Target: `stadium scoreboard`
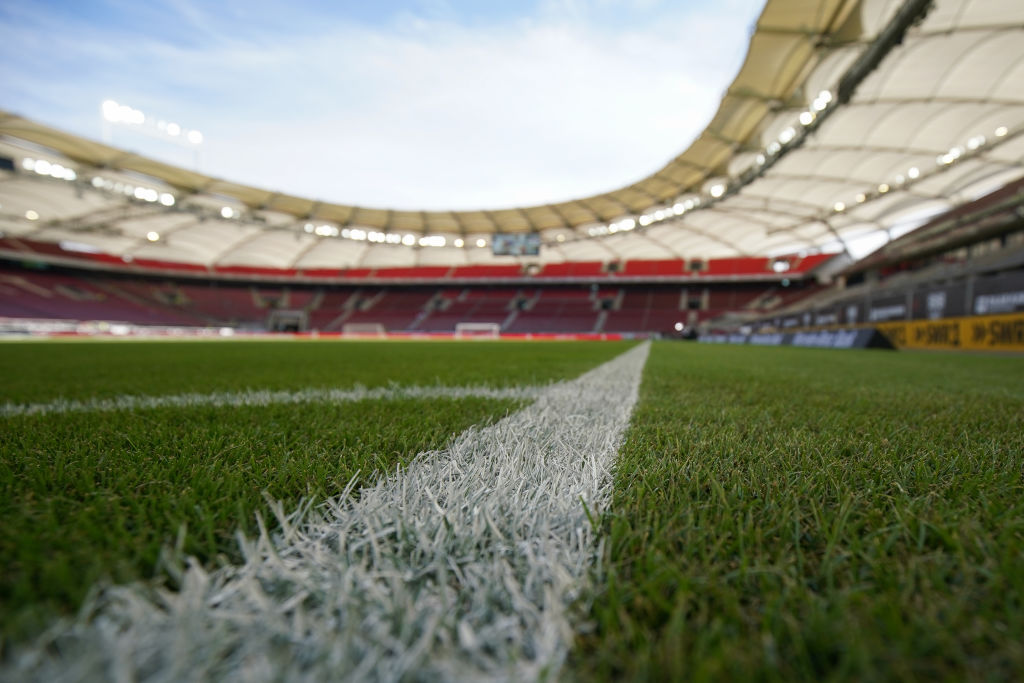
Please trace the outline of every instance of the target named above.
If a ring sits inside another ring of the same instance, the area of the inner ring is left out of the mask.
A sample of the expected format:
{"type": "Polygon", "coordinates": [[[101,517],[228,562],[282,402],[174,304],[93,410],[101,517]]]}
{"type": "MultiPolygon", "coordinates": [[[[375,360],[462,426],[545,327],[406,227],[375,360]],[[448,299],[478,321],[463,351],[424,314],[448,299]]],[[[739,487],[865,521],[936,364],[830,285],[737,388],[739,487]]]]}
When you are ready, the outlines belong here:
{"type": "Polygon", "coordinates": [[[539,255],[541,240],[539,233],[505,234],[498,233],[493,236],[492,247],[493,254],[497,256],[505,255],[520,256],[535,256],[539,255]]]}

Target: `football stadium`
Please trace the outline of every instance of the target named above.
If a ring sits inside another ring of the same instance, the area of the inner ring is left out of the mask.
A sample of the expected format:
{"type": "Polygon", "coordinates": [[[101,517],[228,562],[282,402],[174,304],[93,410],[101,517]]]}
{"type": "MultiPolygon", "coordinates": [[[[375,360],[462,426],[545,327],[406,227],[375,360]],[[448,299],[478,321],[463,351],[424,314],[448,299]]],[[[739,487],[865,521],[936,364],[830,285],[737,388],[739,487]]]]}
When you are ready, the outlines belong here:
{"type": "MultiPolygon", "coordinates": [[[[690,138],[665,139],[662,166],[567,198],[490,204],[437,166],[457,208],[387,208],[408,183],[357,154],[336,161],[357,171],[336,202],[298,171],[267,188],[245,175],[303,133],[265,122],[267,141],[251,159],[235,148],[220,167],[199,161],[225,132],[159,118],[149,100],[87,90],[99,125],[78,126],[12,95],[0,118],[0,681],[894,680],[1020,680],[1024,673],[1024,2],[1013,0],[757,0],[749,32],[728,13],[742,51],[690,138]]],[[[59,50],[55,7],[36,15],[27,7],[0,10],[1,33],[41,69],[59,50]]],[[[413,55],[429,65],[456,36],[436,22],[405,18],[402,30],[442,37],[413,55]]],[[[195,24],[194,45],[214,41],[197,4],[171,3],[195,24]]],[[[611,79],[604,100],[584,103],[593,117],[618,111],[611,79]]],[[[5,64],[11,94],[43,84],[5,64]]],[[[655,37],[606,48],[663,55],[655,37]]],[[[244,57],[270,73],[281,54],[269,48],[244,57]]],[[[538,174],[560,154],[538,129],[551,160],[522,155],[538,174]]],[[[504,78],[480,49],[458,56],[504,78]]],[[[389,61],[364,56],[371,79],[389,61]]],[[[122,59],[112,46],[97,46],[97,59],[122,59]]],[[[674,107],[655,113],[669,122],[685,113],[674,107]]],[[[594,182],[582,158],[575,181],[594,182]]],[[[159,48],[184,65],[183,47],[159,48]]],[[[657,111],[655,98],[624,107],[657,111]]],[[[659,3],[621,3],[632,14],[659,3]]],[[[334,134],[309,130],[314,146],[334,134]]],[[[694,68],[665,62],[664,74],[694,68]]],[[[523,162],[495,152],[495,164],[523,162]]]]}

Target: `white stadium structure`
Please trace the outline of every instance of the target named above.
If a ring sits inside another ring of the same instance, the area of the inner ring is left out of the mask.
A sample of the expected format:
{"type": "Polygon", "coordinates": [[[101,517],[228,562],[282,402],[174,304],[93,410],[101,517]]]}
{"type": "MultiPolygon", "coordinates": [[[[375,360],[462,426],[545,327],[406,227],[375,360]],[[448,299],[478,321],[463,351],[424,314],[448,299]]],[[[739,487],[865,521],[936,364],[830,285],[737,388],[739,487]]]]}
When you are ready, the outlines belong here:
{"type": "Polygon", "coordinates": [[[0,115],[1,152],[17,161],[0,184],[1,229],[7,234],[54,242],[75,241],[112,254],[203,264],[239,264],[286,268],[405,266],[494,262],[490,249],[475,247],[496,233],[539,233],[542,261],[650,259],[780,254],[878,246],[928,217],[984,194],[1024,175],[1024,4],[1013,0],[829,0],[811,3],[798,0],[770,0],[761,15],[743,65],[704,132],[665,167],[627,187],[612,192],[551,205],[469,211],[394,211],[384,208],[330,204],[208,177],[58,131],[8,112],[0,115]],[[26,171],[25,158],[44,160],[46,174],[57,164],[74,171],[76,180],[63,182],[26,171]]]}
{"type": "MultiPolygon", "coordinates": [[[[549,205],[462,211],[407,211],[329,203],[214,178],[61,131],[10,112],[0,113],[0,152],[6,168],[0,172],[0,258],[24,258],[24,244],[53,245],[39,260],[74,265],[79,256],[101,254],[138,273],[152,264],[174,264],[211,274],[236,268],[300,283],[319,271],[322,282],[344,282],[344,270],[519,265],[525,278],[550,264],[584,262],[611,264],[674,259],[686,265],[727,258],[838,255],[813,273],[819,282],[830,283],[863,257],[960,207],[1015,183],[1024,177],[1024,3],[1016,0],[769,0],[757,23],[744,62],[711,121],[689,147],[652,175],[615,191],[549,205]],[[495,253],[494,245],[510,242],[514,255],[495,253]]],[[[1014,191],[1002,232],[1019,235],[1020,191],[1014,191]]]]}

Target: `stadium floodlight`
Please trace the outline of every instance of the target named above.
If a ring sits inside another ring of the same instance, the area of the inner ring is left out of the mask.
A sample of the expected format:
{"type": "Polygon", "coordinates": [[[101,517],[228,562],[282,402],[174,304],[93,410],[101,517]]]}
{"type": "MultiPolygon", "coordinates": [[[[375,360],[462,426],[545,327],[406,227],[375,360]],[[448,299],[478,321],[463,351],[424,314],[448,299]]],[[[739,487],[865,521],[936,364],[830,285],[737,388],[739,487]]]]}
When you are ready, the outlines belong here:
{"type": "Polygon", "coordinates": [[[866,201],[868,196],[864,193],[858,193],[855,198],[857,202],[858,203],[862,203],[866,201]]]}
{"type": "Polygon", "coordinates": [[[682,332],[684,328],[684,324],[681,322],[676,322],[674,325],[674,329],[678,332],[682,332]]]}
{"type": "Polygon", "coordinates": [[[840,213],[845,211],[846,207],[845,202],[839,201],[834,204],[833,209],[836,213],[840,213]]]}
{"type": "Polygon", "coordinates": [[[465,243],[463,239],[461,238],[456,238],[454,241],[454,246],[457,248],[463,248],[465,243]]]}
{"type": "Polygon", "coordinates": [[[920,176],[920,172],[919,168],[915,167],[911,167],[907,172],[907,177],[911,179],[916,179],[920,176]]]}
{"type": "Polygon", "coordinates": [[[774,155],[778,153],[781,149],[781,144],[777,141],[772,141],[766,146],[766,151],[768,155],[774,155]]]}
{"type": "Polygon", "coordinates": [[[1000,126],[995,129],[994,133],[995,137],[1005,137],[1008,133],[1008,128],[1005,126],[1000,126]]]}
{"type": "MultiPolygon", "coordinates": [[[[174,142],[179,145],[193,148],[198,155],[198,147],[202,144],[204,137],[200,131],[186,128],[178,123],[148,115],[139,110],[111,99],[103,101],[101,105],[102,118],[105,124],[125,125],[136,129],[140,132],[174,142]]],[[[104,125],[104,139],[109,143],[110,133],[110,125],[104,125]]]]}
{"type": "Polygon", "coordinates": [[[815,118],[815,114],[809,111],[803,111],[799,116],[799,121],[801,125],[805,126],[809,126],[813,122],[815,118]]]}
{"type": "Polygon", "coordinates": [[[170,207],[174,205],[176,201],[173,195],[165,192],[160,194],[159,201],[163,206],[170,207]]]}
{"type": "Polygon", "coordinates": [[[406,246],[413,246],[416,241],[415,235],[411,234],[406,234],[401,238],[401,243],[406,246]]]}
{"type": "Polygon", "coordinates": [[[485,239],[481,238],[480,238],[476,240],[476,246],[479,248],[487,247],[486,246],[487,243],[485,239]]]}
{"type": "Polygon", "coordinates": [[[159,233],[154,231],[149,231],[146,236],[148,241],[153,242],[159,241],[160,237],[159,233]]]}
{"type": "Polygon", "coordinates": [[[888,193],[887,192],[891,189],[889,185],[886,183],[881,183],[878,187],[878,192],[882,194],[888,193]]]}
{"type": "Polygon", "coordinates": [[[950,165],[959,159],[964,154],[964,149],[958,146],[954,146],[946,153],[937,157],[937,163],[941,165],[950,165]]]}
{"type": "Polygon", "coordinates": [[[34,221],[38,220],[40,216],[35,210],[29,209],[24,214],[26,219],[30,221],[34,221]]]}
{"type": "Polygon", "coordinates": [[[710,195],[715,198],[721,197],[724,193],[726,188],[724,184],[719,183],[714,185],[710,189],[710,195]]]}
{"type": "Polygon", "coordinates": [[[782,130],[779,134],[778,138],[779,142],[783,144],[787,144],[793,140],[796,135],[796,131],[792,126],[788,126],[782,130]]]}
{"type": "Polygon", "coordinates": [[[831,91],[823,90],[818,93],[811,105],[811,109],[817,112],[824,111],[832,101],[833,97],[831,91]]]}
{"type": "Polygon", "coordinates": [[[234,210],[231,207],[225,206],[221,208],[220,214],[223,218],[228,219],[234,218],[235,214],[234,210]]]}
{"type": "Polygon", "coordinates": [[[57,179],[69,181],[73,181],[77,179],[77,174],[74,170],[59,163],[51,162],[41,159],[37,159],[26,157],[22,159],[22,168],[27,171],[31,171],[37,174],[51,177],[57,179]]]}
{"type": "Polygon", "coordinates": [[[985,135],[979,135],[970,138],[967,142],[967,148],[970,150],[975,150],[979,148],[985,144],[986,140],[985,135]]]}

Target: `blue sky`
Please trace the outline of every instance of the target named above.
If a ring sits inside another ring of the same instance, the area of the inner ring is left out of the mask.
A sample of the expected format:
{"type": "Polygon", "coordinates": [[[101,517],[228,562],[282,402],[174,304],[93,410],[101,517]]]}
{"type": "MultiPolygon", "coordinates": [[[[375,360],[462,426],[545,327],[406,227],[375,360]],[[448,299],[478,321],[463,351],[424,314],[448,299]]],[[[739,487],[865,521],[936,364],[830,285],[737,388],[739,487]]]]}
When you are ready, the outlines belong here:
{"type": "Polygon", "coordinates": [[[546,0],[498,2],[460,0],[328,1],[82,0],[0,3],[0,107],[94,139],[107,135],[112,144],[233,181],[330,201],[405,209],[494,208],[564,200],[621,187],[654,171],[684,149],[714,113],[722,93],[739,68],[763,0],[546,0]],[[204,133],[200,154],[123,126],[104,126],[100,112],[106,98],[204,133]]]}

